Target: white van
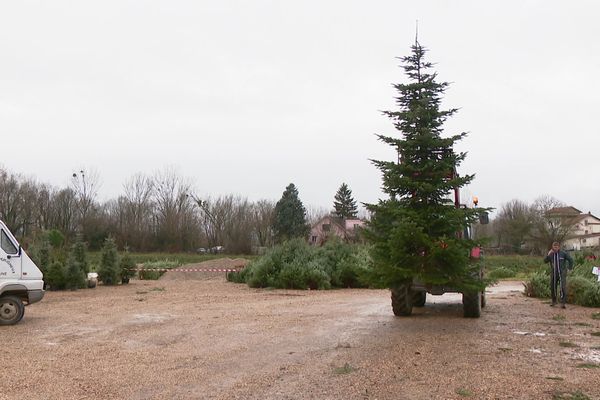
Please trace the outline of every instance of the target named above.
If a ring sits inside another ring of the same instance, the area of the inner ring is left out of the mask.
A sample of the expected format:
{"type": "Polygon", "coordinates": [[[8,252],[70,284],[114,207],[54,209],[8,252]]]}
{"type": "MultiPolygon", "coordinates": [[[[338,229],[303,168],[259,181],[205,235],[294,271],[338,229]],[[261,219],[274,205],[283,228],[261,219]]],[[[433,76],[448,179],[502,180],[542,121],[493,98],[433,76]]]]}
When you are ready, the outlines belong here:
{"type": "Polygon", "coordinates": [[[10,325],[15,324],[23,318],[25,308],[24,303],[31,304],[40,301],[44,295],[44,289],[43,274],[21,247],[6,225],[0,220],[0,325],[10,325]]]}

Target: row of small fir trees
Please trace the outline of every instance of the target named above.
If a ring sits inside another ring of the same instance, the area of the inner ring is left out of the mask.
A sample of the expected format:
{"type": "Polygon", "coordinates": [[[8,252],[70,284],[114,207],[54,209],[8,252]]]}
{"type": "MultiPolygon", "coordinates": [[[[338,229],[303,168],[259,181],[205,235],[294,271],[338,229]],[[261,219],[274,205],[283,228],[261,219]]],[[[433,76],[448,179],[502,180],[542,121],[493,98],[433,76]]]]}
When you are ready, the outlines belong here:
{"type": "Polygon", "coordinates": [[[101,259],[96,271],[92,271],[88,256],[87,245],[79,234],[69,249],[66,258],[62,256],[59,248],[60,244],[50,240],[49,235],[43,235],[35,245],[32,254],[36,263],[43,273],[47,289],[54,290],[75,290],[87,287],[88,283],[87,277],[89,272],[97,272],[99,280],[106,285],[114,285],[120,283],[128,283],[130,278],[134,273],[135,264],[127,248],[122,256],[119,256],[114,238],[110,237],[105,239],[101,252],[101,259]]]}

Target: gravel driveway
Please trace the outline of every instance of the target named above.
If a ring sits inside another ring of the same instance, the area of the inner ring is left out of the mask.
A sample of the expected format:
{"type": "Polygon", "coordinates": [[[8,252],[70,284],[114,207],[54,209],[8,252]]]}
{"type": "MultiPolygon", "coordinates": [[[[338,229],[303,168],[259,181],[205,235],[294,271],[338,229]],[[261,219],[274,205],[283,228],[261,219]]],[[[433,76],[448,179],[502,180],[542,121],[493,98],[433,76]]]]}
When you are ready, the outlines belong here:
{"type": "Polygon", "coordinates": [[[130,285],[65,292],[48,292],[44,301],[27,308],[24,320],[19,325],[0,328],[3,345],[0,378],[0,399],[466,399],[554,399],[562,393],[582,393],[593,399],[600,399],[600,368],[600,336],[600,320],[592,319],[593,309],[572,306],[565,310],[551,308],[542,301],[522,296],[519,283],[506,282],[488,293],[488,304],[480,319],[463,319],[461,306],[453,296],[428,297],[428,304],[408,319],[392,316],[388,290],[291,291],[251,289],[244,285],[225,282],[223,274],[216,273],[199,279],[133,280],[130,285]]]}

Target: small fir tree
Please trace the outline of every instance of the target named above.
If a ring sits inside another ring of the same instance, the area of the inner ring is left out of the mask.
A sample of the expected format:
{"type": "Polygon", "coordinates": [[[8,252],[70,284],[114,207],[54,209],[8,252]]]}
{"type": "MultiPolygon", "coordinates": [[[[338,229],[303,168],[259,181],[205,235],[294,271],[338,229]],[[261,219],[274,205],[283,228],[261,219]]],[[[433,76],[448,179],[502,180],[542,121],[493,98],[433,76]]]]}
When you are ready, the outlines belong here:
{"type": "Polygon", "coordinates": [[[106,285],[114,285],[118,283],[120,277],[119,260],[116,243],[113,237],[109,237],[105,239],[103,247],[101,251],[101,262],[98,271],[98,278],[106,285]]]}
{"type": "Polygon", "coordinates": [[[90,271],[90,266],[87,257],[87,247],[83,239],[82,235],[78,234],[76,237],[76,240],[71,249],[71,255],[77,263],[79,263],[82,272],[87,275],[90,271]]]}
{"type": "Polygon", "coordinates": [[[452,285],[461,291],[481,291],[485,286],[477,274],[478,266],[469,262],[470,249],[475,245],[473,241],[459,237],[469,224],[476,221],[480,210],[457,207],[451,199],[455,188],[463,187],[473,180],[474,175],[458,176],[455,171],[467,153],[456,153],[453,148],[455,143],[465,137],[465,133],[447,137],[441,137],[443,123],[458,110],[440,110],[440,102],[448,83],[436,81],[436,73],[431,71],[432,64],[424,60],[426,50],[416,41],[411,55],[401,58],[409,83],[393,85],[399,93],[396,99],[399,110],[384,112],[393,122],[400,135],[396,137],[378,135],[379,139],[397,150],[398,159],[393,161],[373,161],[383,174],[383,190],[390,198],[366,206],[372,215],[366,235],[373,245],[372,255],[375,275],[380,285],[392,288],[405,287],[415,278],[426,284],[439,285],[452,285]]]}
{"type": "Polygon", "coordinates": [[[54,261],[48,268],[46,275],[44,277],[45,281],[51,290],[61,290],[65,289],[66,285],[66,269],[64,264],[58,261],[54,261]]]}
{"type": "Polygon", "coordinates": [[[65,285],[66,289],[75,290],[85,287],[85,282],[86,276],[82,269],[81,263],[77,260],[72,251],[67,260],[65,271],[65,285]]]}
{"type": "Polygon", "coordinates": [[[357,207],[356,201],[352,198],[352,191],[348,187],[346,183],[342,183],[335,196],[334,207],[334,212],[337,217],[345,219],[356,218],[358,212],[357,207]]]}
{"type": "MultiPolygon", "coordinates": [[[[32,254],[34,261],[42,273],[45,275],[50,265],[51,259],[51,254],[52,248],[46,234],[41,236],[37,238],[33,245],[32,254]]],[[[45,276],[44,279],[46,281],[45,276]]]]}
{"type": "Polygon", "coordinates": [[[300,237],[305,237],[308,233],[310,229],[306,220],[306,211],[302,203],[299,198],[298,190],[294,184],[290,183],[286,188],[281,198],[275,206],[273,228],[277,242],[280,243],[293,238],[300,237]]]}
{"type": "Polygon", "coordinates": [[[136,265],[131,256],[128,247],[126,247],[123,255],[121,258],[119,266],[121,281],[124,285],[125,284],[129,283],[130,278],[135,275],[135,269],[136,265]]]}

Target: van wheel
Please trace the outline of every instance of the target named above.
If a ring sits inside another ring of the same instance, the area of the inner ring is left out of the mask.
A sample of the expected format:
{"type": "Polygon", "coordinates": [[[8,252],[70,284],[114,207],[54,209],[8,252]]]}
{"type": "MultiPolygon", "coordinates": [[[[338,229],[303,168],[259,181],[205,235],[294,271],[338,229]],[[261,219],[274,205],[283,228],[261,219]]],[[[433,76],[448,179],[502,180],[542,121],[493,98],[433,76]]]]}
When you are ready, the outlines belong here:
{"type": "Polygon", "coordinates": [[[24,314],[24,305],[20,298],[13,296],[4,296],[0,298],[0,325],[12,325],[17,323],[23,318],[24,314]]]}

